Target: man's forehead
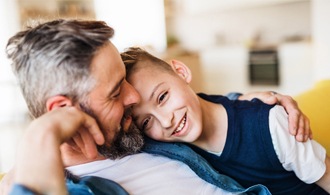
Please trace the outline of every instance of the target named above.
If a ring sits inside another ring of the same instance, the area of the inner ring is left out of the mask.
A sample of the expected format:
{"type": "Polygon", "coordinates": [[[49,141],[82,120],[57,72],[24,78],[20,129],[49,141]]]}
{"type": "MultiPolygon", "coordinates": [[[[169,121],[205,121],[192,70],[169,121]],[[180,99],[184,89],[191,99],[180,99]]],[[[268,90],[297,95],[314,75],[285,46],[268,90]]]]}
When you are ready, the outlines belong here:
{"type": "Polygon", "coordinates": [[[110,42],[106,44],[97,52],[92,61],[91,70],[92,75],[97,82],[99,86],[102,86],[107,88],[103,90],[111,90],[117,87],[119,82],[120,84],[126,75],[125,67],[122,61],[119,53],[114,45],[110,42]]]}

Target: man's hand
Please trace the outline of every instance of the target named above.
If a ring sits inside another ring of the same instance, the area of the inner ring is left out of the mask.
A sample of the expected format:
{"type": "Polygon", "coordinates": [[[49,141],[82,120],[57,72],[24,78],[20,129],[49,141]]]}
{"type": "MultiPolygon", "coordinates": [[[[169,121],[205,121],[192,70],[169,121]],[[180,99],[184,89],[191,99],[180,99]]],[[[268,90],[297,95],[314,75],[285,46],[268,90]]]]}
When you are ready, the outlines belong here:
{"type": "Polygon", "coordinates": [[[104,143],[104,139],[103,135],[94,119],[83,112],[73,107],[64,107],[53,110],[47,113],[35,120],[29,125],[24,134],[21,142],[19,146],[19,151],[15,168],[15,173],[14,182],[23,185],[40,194],[66,194],[66,190],[64,176],[64,170],[60,150],[60,145],[72,137],[79,137],[80,143],[75,144],[90,157],[97,156],[96,144],[100,145],[104,143]]]}
{"type": "Polygon", "coordinates": [[[310,128],[310,123],[308,118],[299,108],[297,103],[292,97],[269,91],[270,92],[254,92],[242,95],[237,99],[242,100],[252,100],[253,98],[257,98],[264,102],[264,103],[271,104],[278,104],[284,107],[287,113],[288,113],[289,121],[289,130],[290,134],[294,135],[297,141],[303,142],[307,140],[308,138],[312,139],[312,132],[310,128]]]}

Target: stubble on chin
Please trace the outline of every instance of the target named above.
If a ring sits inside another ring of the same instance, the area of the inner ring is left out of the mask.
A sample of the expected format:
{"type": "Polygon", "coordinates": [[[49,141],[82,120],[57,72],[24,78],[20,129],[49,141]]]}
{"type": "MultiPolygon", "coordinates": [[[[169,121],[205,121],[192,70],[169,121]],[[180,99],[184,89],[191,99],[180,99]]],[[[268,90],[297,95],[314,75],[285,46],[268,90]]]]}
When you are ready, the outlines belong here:
{"type": "MultiPolygon", "coordinates": [[[[132,122],[127,130],[122,129],[122,126],[115,134],[112,140],[108,140],[106,139],[106,143],[100,146],[97,146],[98,152],[107,158],[112,159],[116,159],[120,158],[140,152],[141,149],[144,144],[143,136],[141,132],[133,122],[132,122]]],[[[80,104],[80,108],[95,119],[102,132],[106,137],[106,129],[102,126],[100,122],[94,113],[87,104],[80,104]]],[[[131,115],[131,110],[126,110],[123,118],[122,119],[121,124],[125,123],[125,117],[131,115]]]]}
{"type": "Polygon", "coordinates": [[[110,159],[116,159],[126,157],[124,156],[135,154],[139,152],[144,144],[144,141],[143,136],[140,130],[132,123],[130,127],[126,132],[122,129],[116,133],[112,141],[104,144],[105,145],[99,146],[98,145],[98,149],[99,153],[110,159]]]}

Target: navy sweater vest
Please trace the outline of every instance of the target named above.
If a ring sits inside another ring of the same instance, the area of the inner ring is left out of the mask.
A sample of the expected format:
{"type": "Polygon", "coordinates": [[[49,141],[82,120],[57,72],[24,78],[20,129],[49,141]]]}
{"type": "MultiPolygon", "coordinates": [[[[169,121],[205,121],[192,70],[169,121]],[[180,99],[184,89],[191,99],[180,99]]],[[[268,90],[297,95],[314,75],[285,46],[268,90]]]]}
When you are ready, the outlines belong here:
{"type": "Polygon", "coordinates": [[[228,131],[225,146],[220,157],[193,146],[191,146],[195,151],[201,155],[216,169],[221,173],[229,176],[245,187],[248,187],[257,184],[262,184],[268,187],[272,194],[322,194],[329,194],[315,184],[307,184],[298,179],[292,171],[286,171],[282,166],[278,159],[273,146],[269,129],[269,111],[273,106],[265,104],[257,99],[250,101],[231,101],[224,96],[199,94],[205,100],[221,104],[225,107],[228,115],[228,131]]]}

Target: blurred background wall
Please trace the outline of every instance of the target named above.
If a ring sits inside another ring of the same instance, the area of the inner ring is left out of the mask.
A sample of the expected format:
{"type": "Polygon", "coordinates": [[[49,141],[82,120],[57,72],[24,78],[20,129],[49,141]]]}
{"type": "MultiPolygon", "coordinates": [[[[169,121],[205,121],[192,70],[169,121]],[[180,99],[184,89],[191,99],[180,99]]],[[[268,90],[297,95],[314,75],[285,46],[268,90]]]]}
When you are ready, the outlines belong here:
{"type": "Polygon", "coordinates": [[[1,0],[0,5],[0,45],[1,49],[0,56],[0,107],[0,172],[7,171],[14,164],[16,145],[23,130],[30,119],[26,106],[10,69],[10,63],[6,58],[4,50],[8,38],[28,24],[32,24],[36,20],[46,20],[58,18],[78,18],[104,20],[115,29],[115,36],[113,41],[120,51],[130,46],[141,46],[147,49],[152,53],[166,60],[177,59],[182,61],[192,68],[193,76],[192,86],[197,92],[216,93],[224,94],[232,91],[247,92],[251,91],[270,90],[276,91],[294,96],[312,87],[317,81],[330,78],[330,10],[330,0],[234,0],[229,1],[221,0],[123,0],[50,0],[46,2],[42,0],[1,0]]]}

